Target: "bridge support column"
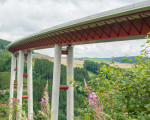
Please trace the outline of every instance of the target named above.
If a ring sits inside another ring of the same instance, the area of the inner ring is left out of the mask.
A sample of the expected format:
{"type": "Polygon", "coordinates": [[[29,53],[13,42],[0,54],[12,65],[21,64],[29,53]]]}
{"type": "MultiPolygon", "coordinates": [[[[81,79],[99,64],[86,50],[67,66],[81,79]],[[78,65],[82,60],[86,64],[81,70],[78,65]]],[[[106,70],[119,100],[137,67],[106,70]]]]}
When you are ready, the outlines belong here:
{"type": "Polygon", "coordinates": [[[74,88],[75,87],[71,86],[70,81],[72,81],[74,79],[74,75],[73,60],[73,46],[70,46],[66,49],[68,49],[67,62],[67,84],[69,87],[69,89],[67,91],[67,120],[74,120],[74,88]]]}
{"type": "MultiPolygon", "coordinates": [[[[11,71],[10,84],[10,107],[12,107],[12,102],[13,102],[12,98],[13,98],[14,87],[15,73],[16,73],[14,69],[16,68],[16,60],[14,52],[12,55],[11,64],[11,71]]],[[[10,110],[9,120],[12,120],[12,115],[10,110]]]]}
{"type": "Polygon", "coordinates": [[[27,62],[27,70],[28,76],[27,80],[28,92],[28,118],[31,120],[33,119],[33,84],[32,69],[32,51],[30,51],[32,50],[28,51],[27,62]]]}
{"type": "Polygon", "coordinates": [[[53,79],[52,94],[52,101],[51,116],[51,120],[58,120],[58,116],[59,104],[59,93],[60,87],[59,89],[60,85],[60,78],[61,62],[61,52],[62,48],[61,46],[56,44],[55,47],[54,63],[53,72],[53,79]]]}
{"type": "MultiPolygon", "coordinates": [[[[22,108],[22,97],[23,83],[23,78],[24,64],[24,51],[21,51],[20,49],[19,53],[18,64],[18,69],[17,78],[18,82],[17,95],[17,99],[19,99],[19,106],[18,106],[21,112],[22,108]]],[[[18,117],[22,115],[20,114],[22,113],[18,112],[18,117]]]]}

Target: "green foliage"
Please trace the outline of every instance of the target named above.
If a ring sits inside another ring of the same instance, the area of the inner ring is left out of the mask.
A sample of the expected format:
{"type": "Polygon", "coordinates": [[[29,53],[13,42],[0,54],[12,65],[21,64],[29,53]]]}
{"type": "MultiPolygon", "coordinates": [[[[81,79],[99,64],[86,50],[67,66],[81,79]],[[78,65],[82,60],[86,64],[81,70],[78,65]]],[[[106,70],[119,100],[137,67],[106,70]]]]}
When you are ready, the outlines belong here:
{"type": "Polygon", "coordinates": [[[11,43],[12,42],[8,41],[0,39],[0,49],[4,49],[2,50],[6,49],[7,45],[11,43]]]}
{"type": "Polygon", "coordinates": [[[9,72],[10,71],[11,59],[11,55],[8,51],[4,50],[1,50],[0,48],[0,57],[1,55],[0,60],[0,72],[7,72],[5,71],[9,72]]]}
{"type": "Polygon", "coordinates": [[[35,62],[34,67],[34,71],[33,69],[35,78],[39,78],[40,77],[42,79],[52,79],[53,77],[53,62],[49,61],[50,60],[40,59],[36,59],[35,62]]]}
{"type": "Polygon", "coordinates": [[[0,93],[0,119],[1,120],[1,118],[6,119],[8,119],[8,108],[9,110],[8,102],[9,96],[9,92],[8,91],[4,93],[6,94],[4,94],[0,93]]]}
{"type": "Polygon", "coordinates": [[[59,115],[58,119],[61,120],[65,120],[66,119],[66,115],[61,111],[59,111],[59,115]]]}
{"type": "MultiPolygon", "coordinates": [[[[0,89],[4,90],[2,89],[8,89],[10,86],[10,72],[0,72],[0,89]]],[[[25,89],[27,86],[27,80],[24,76],[23,85],[25,89]]],[[[17,86],[14,86],[15,89],[17,89],[17,86]]],[[[13,82],[18,82],[16,80],[13,82]]],[[[17,76],[16,77],[17,79],[17,76]]]]}
{"type": "Polygon", "coordinates": [[[7,45],[10,44],[10,41],[8,41],[0,39],[0,57],[1,55],[0,60],[0,72],[3,72],[6,71],[4,72],[8,71],[6,72],[10,71],[11,56],[11,54],[6,50],[5,50],[7,45]]]}
{"type": "Polygon", "coordinates": [[[0,72],[0,89],[8,89],[10,84],[10,72],[0,72]]]}
{"type": "Polygon", "coordinates": [[[3,95],[1,92],[0,96],[1,100],[2,103],[6,103],[7,100],[8,102],[9,96],[9,92],[7,90],[3,95]]]}
{"type": "MultiPolygon", "coordinates": [[[[8,112],[7,112],[9,108],[8,103],[8,101],[6,102],[5,103],[0,101],[0,106],[1,104],[0,109],[0,120],[5,120],[6,119],[7,120],[8,118],[8,112]]],[[[0,95],[1,97],[1,93],[0,95]]]]}
{"type": "Polygon", "coordinates": [[[74,78],[76,82],[77,81],[83,83],[84,81],[82,80],[86,79],[88,82],[90,80],[89,77],[87,70],[82,68],[77,67],[75,68],[74,69],[74,76],[75,74],[74,78]]]}
{"type": "MultiPolygon", "coordinates": [[[[104,113],[109,115],[112,119],[117,120],[146,120],[150,119],[150,98],[149,100],[150,92],[150,66],[149,53],[150,43],[149,36],[147,36],[148,39],[146,44],[142,46],[145,48],[141,51],[141,55],[138,57],[136,57],[137,63],[138,64],[134,64],[132,68],[126,69],[115,68],[111,66],[104,65],[99,69],[98,74],[99,80],[94,81],[94,84],[92,81],[88,81],[91,86],[91,90],[96,92],[97,96],[101,99],[100,100],[103,104],[104,113]]],[[[133,60],[127,59],[125,60],[130,62],[133,60]]]]}
{"type": "Polygon", "coordinates": [[[85,60],[84,63],[84,68],[89,71],[94,73],[97,74],[97,71],[104,65],[110,66],[108,64],[104,63],[99,63],[87,60],[85,60]]]}
{"type": "Polygon", "coordinates": [[[83,58],[83,60],[87,60],[100,63],[101,62],[105,62],[103,63],[111,61],[122,63],[127,63],[131,64],[136,63],[138,62],[136,58],[139,56],[121,56],[123,57],[119,57],[105,58],[83,58]]]}
{"type": "MultiPolygon", "coordinates": [[[[47,81],[48,79],[48,89],[50,98],[49,100],[49,104],[51,104],[52,85],[53,71],[53,62],[43,59],[37,59],[34,61],[33,72],[33,95],[34,111],[36,115],[41,108],[40,102],[42,97],[43,91],[45,87],[47,81]]],[[[60,93],[60,102],[59,106],[60,110],[59,119],[66,119],[66,90],[61,90],[60,93]]],[[[82,68],[74,68],[74,75],[75,81],[77,81],[83,84],[83,79],[91,80],[89,78],[88,71],[82,68]]],[[[10,72],[0,72],[0,89],[7,89],[9,88],[10,80],[10,72]]],[[[81,107],[82,107],[83,99],[84,99],[83,94],[84,93],[76,89],[74,90],[75,92],[75,115],[79,115],[80,114],[77,109],[81,107]]],[[[62,65],[61,66],[61,84],[66,84],[66,66],[62,65]]],[[[2,105],[6,103],[4,102],[9,100],[9,96],[6,91],[6,95],[4,94],[0,94],[0,99],[2,103],[1,103],[2,105]]],[[[23,99],[23,109],[27,114],[27,100],[25,99],[23,99]]],[[[27,84],[27,81],[25,77],[23,82],[24,86],[25,88],[27,84]]],[[[24,72],[26,72],[27,68],[26,69],[26,64],[25,62],[24,72]]],[[[14,97],[17,97],[17,94],[15,90],[14,95],[14,97]]],[[[28,94],[24,92],[23,94],[25,95],[28,94]]],[[[1,105],[0,109],[4,108],[1,105]]],[[[4,53],[5,55],[5,52],[1,52],[4,53]]],[[[16,80],[15,81],[16,83],[16,80]]],[[[8,118],[8,115],[7,116],[8,118]]]]}
{"type": "MultiPolygon", "coordinates": [[[[53,69],[53,62],[49,61],[50,60],[40,59],[36,59],[35,62],[33,72],[34,79],[33,84],[34,88],[33,86],[34,104],[34,110],[37,115],[38,112],[41,108],[40,102],[42,97],[43,91],[47,81],[48,79],[48,86],[49,96],[51,97],[52,91],[52,87],[53,69]]],[[[66,119],[66,90],[61,90],[60,93],[60,98],[59,111],[60,109],[59,119],[66,119]]],[[[85,79],[89,80],[89,76],[87,70],[86,70],[82,68],[74,68],[74,77],[75,81],[76,81],[82,84],[83,86],[83,80],[85,79]]],[[[77,115],[79,114],[77,110],[78,108],[82,107],[82,105],[84,97],[83,98],[84,93],[76,89],[75,88],[75,115],[77,115]]],[[[65,85],[66,83],[66,66],[62,65],[61,66],[61,73],[60,80],[62,85],[65,85]]],[[[51,104],[51,98],[49,100],[49,104],[51,104]]]]}
{"type": "Polygon", "coordinates": [[[91,80],[96,80],[97,78],[97,74],[93,73],[89,71],[88,72],[89,76],[91,80]]]}
{"type": "Polygon", "coordinates": [[[107,62],[109,61],[104,59],[98,58],[85,58],[82,60],[86,60],[96,62],[107,62]]]}
{"type": "Polygon", "coordinates": [[[113,56],[112,61],[116,62],[125,63],[132,63],[130,64],[137,63],[138,62],[136,58],[137,57],[139,56],[126,56],[124,57],[114,57],[113,56]]]}
{"type": "Polygon", "coordinates": [[[45,120],[50,120],[51,116],[50,104],[49,103],[48,89],[48,80],[46,86],[47,87],[45,87],[42,99],[40,103],[41,103],[41,107],[42,107],[40,111],[38,113],[34,118],[36,120],[40,120],[38,119],[45,120]]]}

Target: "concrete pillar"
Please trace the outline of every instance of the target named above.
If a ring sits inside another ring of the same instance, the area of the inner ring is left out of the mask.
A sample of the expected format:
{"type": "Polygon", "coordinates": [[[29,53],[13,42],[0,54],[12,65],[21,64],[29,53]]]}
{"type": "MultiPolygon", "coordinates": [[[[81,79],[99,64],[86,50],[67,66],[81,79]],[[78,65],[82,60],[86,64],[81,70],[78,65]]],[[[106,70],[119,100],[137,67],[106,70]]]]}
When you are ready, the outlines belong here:
{"type": "Polygon", "coordinates": [[[14,98],[13,97],[14,87],[15,73],[15,70],[14,70],[16,67],[16,61],[15,54],[12,54],[11,67],[11,72],[10,85],[10,99],[14,98]]]}
{"type": "Polygon", "coordinates": [[[22,110],[22,98],[23,84],[23,78],[24,64],[24,51],[19,50],[21,51],[19,51],[19,55],[18,58],[19,56],[18,60],[18,64],[16,65],[18,65],[17,69],[18,67],[17,78],[18,82],[17,95],[17,99],[19,99],[20,103],[19,101],[20,105],[20,109],[22,110]]]}
{"type": "Polygon", "coordinates": [[[68,49],[67,64],[67,84],[69,87],[69,89],[67,91],[67,120],[74,120],[74,87],[72,87],[72,84],[71,86],[70,81],[74,80],[74,75],[73,60],[73,46],[70,46],[66,49],[68,49]]]}
{"type": "Polygon", "coordinates": [[[59,92],[60,88],[59,90],[60,84],[60,78],[61,62],[61,52],[62,48],[61,46],[56,44],[55,47],[54,63],[53,74],[53,79],[52,94],[52,101],[51,116],[51,120],[58,120],[58,116],[59,104],[59,92]]]}
{"type": "Polygon", "coordinates": [[[28,117],[30,120],[33,119],[33,82],[32,78],[33,80],[32,73],[32,51],[30,51],[32,50],[28,51],[27,62],[27,70],[28,76],[27,80],[28,94],[28,117]]]}
{"type": "MultiPolygon", "coordinates": [[[[10,107],[12,107],[12,105],[11,105],[13,101],[12,98],[13,98],[14,86],[15,74],[15,70],[14,70],[16,67],[16,60],[14,52],[12,55],[11,64],[11,71],[10,84],[10,107]]],[[[13,119],[12,118],[12,114],[9,115],[9,120],[13,119]]],[[[11,112],[11,111],[10,110],[10,112],[11,112]]]]}

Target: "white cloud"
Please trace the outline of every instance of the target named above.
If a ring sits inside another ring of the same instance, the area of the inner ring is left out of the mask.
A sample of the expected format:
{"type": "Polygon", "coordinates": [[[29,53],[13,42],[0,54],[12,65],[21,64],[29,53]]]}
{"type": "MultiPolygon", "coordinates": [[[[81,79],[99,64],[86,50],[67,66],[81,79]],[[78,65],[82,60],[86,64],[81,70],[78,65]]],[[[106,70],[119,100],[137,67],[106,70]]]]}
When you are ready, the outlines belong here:
{"type": "MultiPolygon", "coordinates": [[[[137,2],[143,1],[145,0],[131,0],[133,1],[127,0],[0,0],[0,38],[12,41],[14,41],[20,38],[47,28],[66,22],[83,17],[97,13],[112,9],[137,2]]],[[[124,54],[137,55],[139,51],[140,48],[135,45],[138,44],[136,43],[141,44],[141,42],[131,41],[129,43],[128,41],[124,42],[106,43],[96,44],[77,46],[75,46],[75,57],[104,57],[119,56],[123,56],[124,54]]],[[[53,56],[54,49],[47,49],[43,50],[38,50],[38,52],[52,56],[53,56]]]]}

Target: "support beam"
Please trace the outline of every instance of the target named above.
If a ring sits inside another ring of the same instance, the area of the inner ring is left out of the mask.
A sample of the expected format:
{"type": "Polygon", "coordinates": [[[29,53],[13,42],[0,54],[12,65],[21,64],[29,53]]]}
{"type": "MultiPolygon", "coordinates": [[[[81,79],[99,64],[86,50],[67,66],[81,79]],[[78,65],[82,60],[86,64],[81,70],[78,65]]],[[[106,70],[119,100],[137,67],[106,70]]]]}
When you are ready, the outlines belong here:
{"type": "Polygon", "coordinates": [[[67,84],[69,87],[69,89],[67,91],[67,120],[74,120],[74,87],[72,87],[72,84],[71,86],[70,81],[74,80],[74,75],[73,60],[73,46],[70,46],[66,49],[68,50],[67,63],[67,84]]]}
{"type": "Polygon", "coordinates": [[[27,62],[27,70],[28,76],[27,80],[28,92],[28,116],[29,120],[32,120],[33,118],[33,84],[32,69],[32,51],[30,51],[32,50],[28,51],[27,62]]]}
{"type": "Polygon", "coordinates": [[[51,120],[58,120],[58,116],[59,104],[59,93],[60,87],[59,89],[60,85],[60,78],[61,62],[61,56],[62,48],[61,46],[56,44],[55,47],[54,63],[53,72],[53,79],[52,94],[52,103],[51,120]]]}
{"type": "MultiPolygon", "coordinates": [[[[14,101],[12,101],[14,89],[14,86],[15,74],[16,73],[14,69],[16,68],[16,58],[14,53],[12,54],[11,65],[11,71],[10,84],[10,107],[12,107],[12,102],[14,101]]],[[[10,110],[9,120],[12,120],[12,115],[10,110]]]]}
{"type": "Polygon", "coordinates": [[[60,89],[65,90],[63,89],[68,89],[70,87],[67,85],[60,85],[60,89]]]}
{"type": "MultiPolygon", "coordinates": [[[[17,66],[18,70],[17,77],[18,82],[17,93],[17,99],[19,99],[20,103],[19,101],[19,106],[17,106],[21,108],[19,109],[22,110],[22,98],[23,84],[23,77],[24,63],[24,51],[19,50],[21,51],[19,51],[18,64],[18,68],[17,66]]],[[[18,117],[22,115],[20,114],[22,113],[18,112],[18,117]]]]}

